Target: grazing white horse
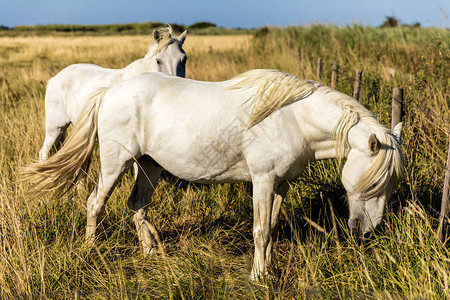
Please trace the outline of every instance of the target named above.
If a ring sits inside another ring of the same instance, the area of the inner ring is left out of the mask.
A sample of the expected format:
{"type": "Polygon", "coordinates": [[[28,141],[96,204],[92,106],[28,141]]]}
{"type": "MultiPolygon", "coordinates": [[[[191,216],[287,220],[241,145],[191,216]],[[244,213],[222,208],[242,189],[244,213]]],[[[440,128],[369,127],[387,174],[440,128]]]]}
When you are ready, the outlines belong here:
{"type": "Polygon", "coordinates": [[[100,151],[101,168],[97,189],[92,192],[87,202],[87,238],[92,240],[99,215],[122,174],[137,160],[140,166],[135,185],[128,200],[129,207],[136,212],[134,219],[144,251],[149,252],[154,243],[151,224],[145,220],[149,196],[154,190],[163,169],[185,180],[201,183],[225,183],[248,181],[253,182],[253,232],[255,248],[252,278],[265,274],[271,259],[273,237],[282,201],[288,189],[287,181],[298,177],[310,161],[332,158],[347,158],[342,174],[342,181],[347,192],[350,215],[348,223],[351,229],[358,229],[366,239],[371,230],[381,222],[385,205],[404,172],[400,142],[401,124],[392,130],[381,125],[372,114],[354,99],[318,83],[273,70],[252,70],[225,82],[204,82],[179,78],[159,73],[143,74],[103,90],[89,100],[80,122],[61,149],[46,161],[31,165],[25,172],[25,180],[35,183],[31,191],[63,191],[78,169],[87,170],[90,156],[98,135],[100,151]]]}
{"type": "Polygon", "coordinates": [[[97,89],[104,87],[108,87],[117,82],[136,76],[145,72],[160,72],[185,77],[185,65],[187,57],[182,47],[186,37],[186,30],[177,38],[172,38],[172,31],[170,26],[165,30],[154,30],[153,35],[154,40],[150,45],[149,50],[145,57],[135,61],[123,69],[110,69],[91,64],[74,64],[64,69],[51,79],[49,81],[45,97],[46,131],[45,139],[39,154],[40,161],[48,158],[51,149],[70,123],[76,123],[90,95],[94,93],[97,89]]]}

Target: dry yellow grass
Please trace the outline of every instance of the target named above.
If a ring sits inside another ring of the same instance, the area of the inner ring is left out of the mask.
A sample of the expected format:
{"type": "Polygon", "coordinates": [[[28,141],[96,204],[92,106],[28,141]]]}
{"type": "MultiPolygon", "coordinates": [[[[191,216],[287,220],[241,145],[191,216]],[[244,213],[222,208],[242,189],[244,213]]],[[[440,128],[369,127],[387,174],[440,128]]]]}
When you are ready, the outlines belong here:
{"type": "MultiPolygon", "coordinates": [[[[118,36],[54,37],[50,36],[38,37],[0,37],[1,48],[4,52],[0,59],[0,64],[27,64],[25,74],[36,80],[44,81],[48,79],[65,66],[75,63],[92,63],[109,68],[122,68],[136,59],[145,56],[152,37],[139,35],[141,36],[118,36]],[[58,68],[44,63],[43,60],[49,60],[56,63],[58,68]]],[[[188,35],[184,48],[189,57],[190,53],[199,54],[204,52],[233,50],[232,51],[246,50],[250,45],[252,36],[248,35],[216,36],[200,36],[188,35]]]]}
{"type": "MultiPolygon", "coordinates": [[[[333,163],[321,162],[310,166],[302,180],[295,181],[284,205],[279,237],[274,252],[273,279],[260,284],[248,281],[252,258],[252,214],[251,199],[246,185],[219,185],[195,188],[179,189],[170,180],[162,179],[150,205],[149,219],[155,224],[162,241],[162,250],[152,257],[141,257],[131,214],[125,203],[133,184],[132,176],[127,175],[115,190],[107,205],[103,221],[98,229],[99,238],[94,248],[84,243],[86,197],[94,187],[99,163],[94,158],[88,184],[59,198],[29,196],[18,180],[18,170],[37,158],[44,135],[44,96],[47,80],[72,63],[87,62],[110,68],[122,68],[146,54],[150,36],[59,37],[0,37],[0,298],[87,298],[91,299],[136,298],[162,299],[169,298],[259,299],[336,298],[449,298],[449,252],[447,247],[436,241],[434,220],[418,203],[434,205],[442,188],[442,171],[423,157],[422,153],[441,161],[446,157],[441,147],[449,124],[436,117],[430,117],[408,107],[403,140],[416,150],[405,149],[408,174],[405,186],[394,195],[394,201],[403,205],[396,214],[389,214],[387,225],[374,241],[363,246],[346,234],[345,193],[340,182],[340,173],[333,163]],[[304,216],[318,224],[324,232],[319,232],[302,220],[304,216]],[[330,209],[336,209],[337,226],[330,218],[330,209]],[[327,204],[328,197],[333,201],[333,206],[327,204]],[[339,230],[339,241],[334,235],[339,230]]],[[[339,90],[351,95],[353,87],[352,79],[355,69],[363,67],[365,77],[361,99],[386,125],[390,122],[389,93],[394,85],[405,85],[408,101],[448,118],[448,42],[441,45],[428,38],[423,41],[411,33],[399,34],[413,40],[405,45],[389,35],[398,35],[397,31],[363,28],[318,27],[274,30],[256,41],[250,36],[188,36],[184,47],[188,56],[187,77],[202,80],[220,81],[253,68],[274,68],[310,79],[316,79],[315,63],[320,55],[325,63],[322,81],[329,84],[332,59],[340,62],[342,75],[337,84],[339,90]],[[395,68],[396,74],[391,80],[389,68],[395,68]]],[[[418,36],[433,35],[424,29],[418,36]]],[[[448,32],[437,32],[436,35],[448,36],[448,32]]]]}
{"type": "Polygon", "coordinates": [[[226,50],[234,50],[236,51],[249,49],[247,48],[250,47],[253,36],[251,35],[222,35],[220,36],[189,36],[185,43],[184,47],[187,53],[191,51],[196,51],[200,52],[204,51],[219,50],[223,51],[226,50]]]}

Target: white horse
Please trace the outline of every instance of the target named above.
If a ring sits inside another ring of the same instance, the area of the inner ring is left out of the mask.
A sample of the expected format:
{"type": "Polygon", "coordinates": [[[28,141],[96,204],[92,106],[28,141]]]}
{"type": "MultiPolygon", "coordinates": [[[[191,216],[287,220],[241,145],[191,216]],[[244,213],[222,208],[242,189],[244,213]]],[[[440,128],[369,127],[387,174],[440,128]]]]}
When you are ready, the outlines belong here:
{"type": "Polygon", "coordinates": [[[98,135],[101,165],[97,191],[92,192],[87,202],[87,238],[92,240],[99,215],[122,174],[137,160],[140,166],[135,185],[128,200],[129,207],[136,212],[134,219],[144,251],[150,252],[154,244],[153,226],[145,220],[149,198],[158,183],[158,179],[163,169],[185,180],[201,183],[225,183],[248,181],[253,182],[253,232],[255,248],[252,278],[265,274],[271,259],[273,237],[282,201],[288,189],[287,181],[298,177],[310,161],[332,158],[347,158],[342,173],[342,181],[347,192],[350,215],[348,223],[351,229],[359,229],[362,235],[367,239],[371,230],[381,222],[385,204],[404,172],[400,142],[401,124],[392,130],[381,125],[372,114],[354,99],[318,83],[273,70],[253,70],[223,82],[203,82],[155,73],[144,74],[115,85],[91,98],[80,122],[61,149],[46,161],[32,165],[25,172],[25,179],[34,183],[33,191],[63,190],[81,167],[85,172],[98,135]]]}
{"type": "Polygon", "coordinates": [[[185,77],[185,65],[187,57],[182,47],[186,37],[186,31],[181,34],[178,38],[173,38],[170,25],[167,30],[154,30],[153,35],[154,40],[150,44],[149,50],[145,57],[137,60],[122,69],[110,69],[91,64],[74,64],[64,69],[51,79],[49,81],[45,97],[46,131],[45,139],[39,154],[40,161],[47,159],[52,148],[70,123],[76,123],[90,95],[98,89],[102,87],[108,87],[117,82],[136,76],[145,72],[160,72],[185,77]]]}

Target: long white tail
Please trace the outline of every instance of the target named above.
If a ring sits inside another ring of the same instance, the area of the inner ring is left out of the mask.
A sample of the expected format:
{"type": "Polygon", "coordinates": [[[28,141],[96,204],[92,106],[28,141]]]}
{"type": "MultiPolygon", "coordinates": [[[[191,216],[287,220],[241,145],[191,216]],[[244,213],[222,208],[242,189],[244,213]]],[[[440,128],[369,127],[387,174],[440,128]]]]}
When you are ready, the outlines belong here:
{"type": "Polygon", "coordinates": [[[103,88],[98,90],[95,94],[91,96],[80,117],[76,125],[59,151],[58,151],[47,160],[35,163],[25,168],[22,173],[22,181],[31,183],[29,192],[37,194],[42,194],[48,192],[53,192],[57,194],[63,193],[65,189],[71,185],[76,184],[81,178],[85,176],[89,168],[92,152],[96,142],[98,112],[107,88],[103,88]]]}

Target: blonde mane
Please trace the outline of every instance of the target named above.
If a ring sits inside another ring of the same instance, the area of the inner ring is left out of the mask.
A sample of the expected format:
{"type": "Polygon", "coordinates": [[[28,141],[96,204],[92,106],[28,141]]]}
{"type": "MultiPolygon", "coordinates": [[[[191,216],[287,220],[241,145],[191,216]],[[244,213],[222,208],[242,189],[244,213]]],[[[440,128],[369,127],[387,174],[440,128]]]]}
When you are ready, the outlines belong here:
{"type": "Polygon", "coordinates": [[[151,42],[150,49],[157,48],[152,51],[149,51],[145,57],[145,58],[149,58],[161,52],[166,49],[169,45],[175,42],[175,38],[172,37],[172,29],[170,25],[166,26],[168,27],[164,27],[156,29],[159,33],[160,34],[160,38],[158,40],[154,40],[151,42]]]}
{"type": "Polygon", "coordinates": [[[368,126],[373,132],[382,145],[380,150],[371,165],[363,174],[354,187],[354,191],[361,194],[360,199],[365,200],[378,195],[388,187],[391,182],[394,188],[404,176],[404,162],[400,145],[389,129],[378,122],[375,116],[355,99],[325,86],[321,86],[317,92],[322,94],[332,102],[338,105],[343,112],[333,131],[336,139],[336,155],[338,159],[346,157],[351,148],[348,139],[349,130],[358,123],[361,122],[368,126]]]}
{"type": "Polygon", "coordinates": [[[275,70],[252,70],[234,77],[228,88],[244,90],[249,89],[257,89],[250,101],[251,101],[250,116],[247,124],[248,128],[256,125],[283,106],[303,99],[314,93],[320,93],[331,102],[336,104],[342,111],[342,115],[333,130],[336,141],[336,158],[341,159],[346,157],[351,148],[348,138],[349,130],[358,123],[362,122],[370,127],[376,135],[382,146],[371,166],[365,171],[353,189],[361,194],[361,199],[368,199],[379,194],[386,189],[392,181],[394,187],[404,176],[404,163],[400,145],[391,133],[389,129],[379,123],[373,114],[353,98],[336,91],[317,82],[298,78],[292,75],[275,70]]]}
{"type": "Polygon", "coordinates": [[[266,70],[256,69],[241,74],[233,78],[233,83],[227,88],[244,90],[257,87],[257,90],[252,98],[252,102],[250,110],[250,117],[247,124],[248,128],[255,126],[271,114],[279,109],[283,106],[305,98],[312,94],[320,84],[313,81],[301,79],[295,76],[275,70],[266,70]]]}

